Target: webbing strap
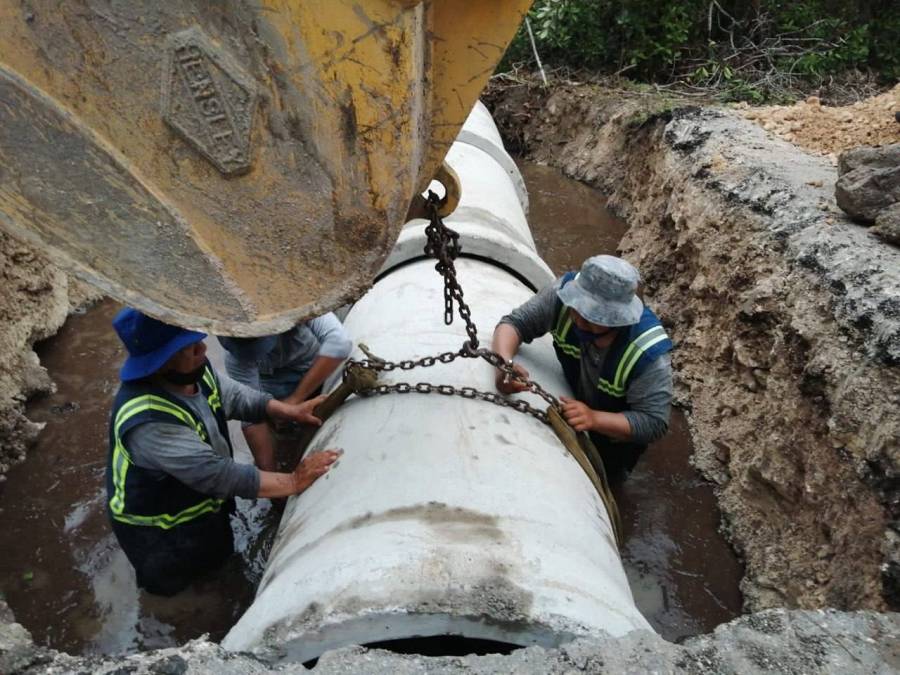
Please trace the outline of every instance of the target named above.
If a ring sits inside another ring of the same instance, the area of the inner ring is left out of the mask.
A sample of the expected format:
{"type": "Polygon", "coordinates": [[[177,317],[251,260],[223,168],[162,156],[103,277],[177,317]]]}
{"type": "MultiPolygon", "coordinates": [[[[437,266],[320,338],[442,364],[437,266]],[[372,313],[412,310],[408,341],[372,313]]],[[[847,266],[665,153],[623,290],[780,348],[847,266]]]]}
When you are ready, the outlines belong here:
{"type": "Polygon", "coordinates": [[[621,547],[623,542],[622,524],[617,504],[609,486],[608,480],[600,453],[586,433],[579,434],[567,423],[558,410],[551,406],[547,410],[547,415],[551,425],[558,438],[579,464],[594,486],[609,515],[617,546],[621,547]]]}

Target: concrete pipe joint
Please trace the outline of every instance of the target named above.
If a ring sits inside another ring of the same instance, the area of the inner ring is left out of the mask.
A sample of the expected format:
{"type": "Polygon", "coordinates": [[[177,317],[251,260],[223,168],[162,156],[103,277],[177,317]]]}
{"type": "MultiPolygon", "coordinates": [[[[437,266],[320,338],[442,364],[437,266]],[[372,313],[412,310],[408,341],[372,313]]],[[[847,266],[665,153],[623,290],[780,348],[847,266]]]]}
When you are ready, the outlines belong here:
{"type": "MultiPolygon", "coordinates": [[[[356,644],[397,646],[413,638],[456,636],[466,654],[487,643],[489,652],[531,645],[556,646],[578,636],[623,633],[651,627],[636,608],[622,566],[608,514],[588,477],[549,428],[533,417],[478,400],[413,393],[350,399],[321,427],[309,450],[341,447],[346,453],[326,476],[288,504],[254,603],[225,638],[223,645],[232,650],[275,649],[285,660],[306,662],[333,648],[356,644]]],[[[462,181],[462,203],[447,223],[461,234],[463,254],[456,262],[458,278],[485,341],[499,318],[554,278],[536,252],[525,218],[525,205],[516,181],[521,180],[480,103],[464,125],[463,138],[478,136],[484,141],[455,143],[447,159],[462,181]]],[[[467,336],[461,321],[443,325],[442,281],[435,272],[433,261],[421,260],[421,223],[411,222],[375,286],[348,312],[345,322],[350,333],[381,359],[399,360],[459,349],[467,336]]],[[[381,375],[384,382],[426,382],[493,390],[494,370],[481,359],[461,359],[419,371],[395,371],[381,375]]],[[[556,395],[569,394],[548,336],[522,348],[521,360],[534,379],[556,395]]],[[[525,395],[539,409],[545,406],[537,396],[525,395]]]]}

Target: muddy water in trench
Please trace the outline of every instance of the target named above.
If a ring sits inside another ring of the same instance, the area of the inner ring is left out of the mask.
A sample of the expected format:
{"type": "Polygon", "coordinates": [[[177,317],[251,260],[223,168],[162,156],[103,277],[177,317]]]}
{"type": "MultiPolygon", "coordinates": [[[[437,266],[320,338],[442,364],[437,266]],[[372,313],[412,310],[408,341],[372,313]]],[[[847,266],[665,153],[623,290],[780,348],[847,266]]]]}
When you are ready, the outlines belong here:
{"type": "Polygon", "coordinates": [[[266,522],[267,500],[240,500],[234,521],[237,548],[241,551],[217,573],[173,599],[158,598],[137,590],[131,567],[110,531],[104,507],[108,407],[117,387],[117,371],[125,354],[109,324],[120,306],[108,299],[83,315],[70,317],[59,334],[37,346],[38,355],[58,386],[57,393],[32,401],[27,409],[30,419],[47,424],[24,464],[13,469],[0,487],[0,586],[18,621],[27,627],[37,642],[73,653],[113,653],[177,645],[206,632],[220,640],[252,600],[254,583],[261,571],[261,562],[253,546],[266,522]]]}
{"type": "MultiPolygon", "coordinates": [[[[265,501],[240,500],[236,526],[241,554],[217,574],[174,599],[158,599],[138,591],[130,567],[110,532],[103,506],[107,414],[123,352],[109,325],[118,305],[108,300],[83,315],[71,317],[59,334],[39,346],[38,353],[59,387],[56,393],[30,403],[29,418],[47,425],[25,463],[13,470],[0,488],[0,588],[18,618],[40,643],[71,652],[116,652],[174,645],[208,632],[215,639],[220,639],[249,603],[262,566],[259,530],[272,524],[265,501]]],[[[638,606],[661,634],[670,639],[705,632],[740,613],[739,565],[716,531],[718,517],[712,493],[689,466],[690,441],[682,414],[675,410],[670,435],[647,452],[630,478],[618,491],[626,533],[623,556],[638,606]]],[[[625,226],[605,212],[603,197],[581,184],[564,178],[555,170],[525,163],[521,165],[531,197],[530,218],[539,250],[556,272],[578,267],[585,256],[601,252],[614,253],[625,226]]],[[[216,361],[215,343],[210,356],[216,361]]]]}

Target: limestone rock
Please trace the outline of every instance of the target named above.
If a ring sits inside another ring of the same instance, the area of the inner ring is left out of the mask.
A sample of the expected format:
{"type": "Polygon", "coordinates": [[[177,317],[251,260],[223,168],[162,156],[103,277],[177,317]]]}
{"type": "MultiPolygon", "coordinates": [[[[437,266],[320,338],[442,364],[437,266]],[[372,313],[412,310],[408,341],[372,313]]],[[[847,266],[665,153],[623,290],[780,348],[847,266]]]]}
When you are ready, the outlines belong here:
{"type": "Polygon", "coordinates": [[[875,224],[870,231],[878,236],[885,241],[896,246],[900,246],[900,201],[880,211],[876,217],[875,224]]]}
{"type": "Polygon", "coordinates": [[[846,151],[840,154],[838,168],[839,176],[862,167],[868,167],[878,169],[888,169],[896,167],[900,162],[900,143],[880,146],[860,146],[846,151]]]}
{"type": "Polygon", "coordinates": [[[839,161],[839,178],[835,186],[835,197],[838,205],[852,218],[865,222],[873,222],[881,210],[900,201],[900,143],[885,146],[856,148],[841,154],[839,161]]]}

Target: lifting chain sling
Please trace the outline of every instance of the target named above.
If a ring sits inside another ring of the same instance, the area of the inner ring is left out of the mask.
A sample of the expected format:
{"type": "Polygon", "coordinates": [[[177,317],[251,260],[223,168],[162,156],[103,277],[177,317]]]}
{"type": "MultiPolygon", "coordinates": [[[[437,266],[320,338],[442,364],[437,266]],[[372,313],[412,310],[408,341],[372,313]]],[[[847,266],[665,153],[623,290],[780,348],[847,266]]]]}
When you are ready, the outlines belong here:
{"type": "Polygon", "coordinates": [[[454,302],[458,307],[459,314],[465,323],[468,338],[460,349],[414,360],[388,361],[373,355],[365,344],[358,345],[368,358],[357,360],[350,359],[345,366],[341,385],[313,412],[324,421],[352,393],[364,397],[390,394],[431,393],[481,400],[531,415],[551,428],[591,481],[609,513],[617,545],[622,546],[622,525],[617,505],[611,491],[599,452],[585,432],[577,433],[564,421],[558,399],[534,381],[521,375],[514,369],[513,364],[494,351],[480,346],[476,327],[471,317],[471,310],[464,300],[463,291],[457,279],[454,259],[460,254],[459,234],[445,225],[439,213],[441,203],[435,194],[429,190],[427,205],[430,222],[425,231],[427,240],[424,250],[425,254],[436,259],[435,268],[444,280],[444,324],[451,325],[454,318],[454,302]],[[524,384],[527,391],[539,396],[550,405],[545,413],[522,399],[509,399],[498,393],[481,391],[471,387],[460,387],[444,384],[398,382],[390,384],[378,383],[378,373],[429,367],[439,363],[449,364],[459,358],[482,358],[511,380],[524,384]]]}
{"type": "MultiPolygon", "coordinates": [[[[444,278],[444,325],[451,325],[454,319],[454,301],[458,307],[459,314],[465,323],[468,339],[460,349],[418,359],[390,362],[374,356],[365,345],[359,345],[368,358],[361,360],[350,360],[345,367],[345,379],[350,371],[361,368],[381,372],[429,367],[438,362],[448,364],[459,358],[482,358],[512,380],[524,384],[527,391],[538,395],[553,408],[559,410],[559,401],[536,382],[520,375],[514,368],[512,363],[493,351],[480,346],[476,327],[471,317],[471,310],[464,300],[462,289],[456,277],[454,259],[460,254],[459,234],[446,226],[438,213],[440,202],[435,194],[430,190],[427,205],[430,221],[425,230],[427,241],[424,250],[425,254],[436,259],[435,269],[444,278]]],[[[545,424],[551,424],[546,413],[536,408],[523,399],[510,400],[498,393],[480,391],[470,387],[455,387],[451,385],[436,385],[425,382],[415,383],[400,382],[391,384],[379,384],[371,388],[357,391],[357,395],[368,396],[396,393],[435,393],[485,401],[531,415],[545,424]]]]}

